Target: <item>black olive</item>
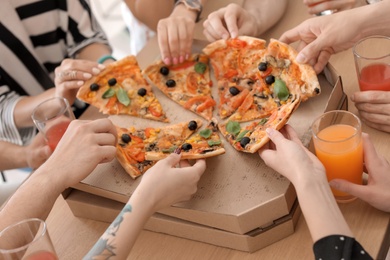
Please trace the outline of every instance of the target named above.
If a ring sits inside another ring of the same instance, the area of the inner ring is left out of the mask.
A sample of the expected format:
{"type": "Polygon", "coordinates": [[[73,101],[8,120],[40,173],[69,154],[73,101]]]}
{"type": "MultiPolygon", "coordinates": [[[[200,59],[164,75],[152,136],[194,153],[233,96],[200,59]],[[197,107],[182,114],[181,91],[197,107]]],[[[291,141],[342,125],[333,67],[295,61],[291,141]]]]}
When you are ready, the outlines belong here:
{"type": "Polygon", "coordinates": [[[316,95],[317,94],[321,93],[320,92],[320,89],[319,88],[315,88],[316,95]]]}
{"type": "Polygon", "coordinates": [[[244,147],[250,142],[250,138],[248,137],[243,137],[240,141],[240,145],[242,148],[246,148],[244,147]]]}
{"type": "Polygon", "coordinates": [[[271,84],[275,82],[275,77],[272,75],[270,75],[265,78],[265,82],[270,85],[271,84]]]}
{"type": "Polygon", "coordinates": [[[196,121],[193,120],[189,122],[188,125],[188,129],[191,130],[196,130],[198,126],[196,121]]]}
{"type": "Polygon", "coordinates": [[[175,80],[171,79],[169,79],[168,81],[167,79],[166,86],[170,88],[172,87],[175,87],[176,85],[176,84],[175,80]]]}
{"type": "Polygon", "coordinates": [[[122,134],[121,139],[124,143],[129,143],[131,140],[131,138],[129,134],[122,134]]]}
{"type": "Polygon", "coordinates": [[[90,86],[90,90],[93,91],[97,91],[99,89],[99,85],[96,83],[92,83],[90,86]]]}
{"type": "Polygon", "coordinates": [[[181,148],[182,150],[187,151],[191,150],[192,149],[192,145],[188,143],[184,143],[181,148]]]}
{"type": "Polygon", "coordinates": [[[267,69],[267,63],[265,62],[261,62],[258,66],[258,70],[261,71],[266,71],[267,69]]]}
{"type": "Polygon", "coordinates": [[[108,80],[109,87],[110,86],[115,86],[117,82],[118,81],[114,78],[112,78],[108,80]]]}
{"type": "Polygon", "coordinates": [[[235,87],[231,87],[230,86],[229,91],[231,94],[232,95],[234,96],[240,93],[240,91],[235,87]]]}
{"type": "Polygon", "coordinates": [[[144,96],[146,95],[147,91],[145,88],[140,88],[137,92],[138,95],[143,97],[144,96]]]}
{"type": "Polygon", "coordinates": [[[160,68],[160,73],[165,76],[166,76],[169,74],[169,70],[168,67],[163,66],[163,67],[160,68]]]}

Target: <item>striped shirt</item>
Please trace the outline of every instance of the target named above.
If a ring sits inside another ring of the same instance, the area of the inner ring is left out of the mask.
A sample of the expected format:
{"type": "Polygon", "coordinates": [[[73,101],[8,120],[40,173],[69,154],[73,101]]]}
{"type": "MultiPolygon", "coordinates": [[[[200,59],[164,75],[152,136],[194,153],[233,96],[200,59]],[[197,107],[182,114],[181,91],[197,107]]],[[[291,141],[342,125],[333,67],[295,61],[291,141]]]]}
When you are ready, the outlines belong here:
{"type": "Polygon", "coordinates": [[[17,129],[13,119],[13,110],[21,95],[37,95],[50,88],[54,87],[54,69],[61,64],[62,60],[66,58],[73,58],[82,49],[92,43],[102,43],[108,45],[107,38],[98,24],[91,11],[89,0],[1,0],[0,17],[0,111],[1,126],[0,131],[0,140],[12,142],[21,145],[26,144],[35,133],[35,128],[17,129]]]}

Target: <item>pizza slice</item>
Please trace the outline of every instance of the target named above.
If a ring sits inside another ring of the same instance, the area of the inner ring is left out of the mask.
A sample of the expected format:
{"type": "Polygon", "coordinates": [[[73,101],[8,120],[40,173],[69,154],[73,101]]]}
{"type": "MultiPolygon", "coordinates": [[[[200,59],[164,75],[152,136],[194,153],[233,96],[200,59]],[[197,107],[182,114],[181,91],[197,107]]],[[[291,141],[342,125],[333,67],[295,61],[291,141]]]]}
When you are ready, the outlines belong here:
{"type": "Polygon", "coordinates": [[[216,103],[211,94],[212,81],[210,79],[210,73],[208,64],[209,60],[207,56],[202,54],[194,54],[187,60],[180,64],[167,66],[161,60],[147,67],[143,72],[144,75],[149,78],[151,82],[172,100],[179,104],[183,107],[199,115],[208,120],[211,120],[214,107],[216,103]]]}
{"type": "Polygon", "coordinates": [[[143,77],[135,56],[127,56],[127,57],[107,65],[106,69],[99,74],[86,81],[84,85],[78,90],[77,97],[81,100],[98,108],[102,113],[111,115],[124,114],[158,121],[169,122],[161,105],[155,96],[151,87],[143,77]]]}
{"type": "Polygon", "coordinates": [[[256,71],[258,62],[257,61],[263,56],[266,49],[265,42],[264,40],[252,37],[242,36],[233,39],[231,38],[227,40],[219,40],[209,44],[203,50],[204,53],[209,56],[216,80],[227,79],[232,81],[236,78],[251,78],[247,75],[254,75],[253,71],[256,71]]]}
{"type": "Polygon", "coordinates": [[[116,154],[118,160],[128,174],[134,179],[138,177],[155,164],[154,161],[147,160],[145,154],[152,151],[157,150],[161,151],[165,153],[170,153],[174,151],[174,147],[181,145],[184,141],[201,127],[202,121],[198,119],[188,121],[159,128],[149,127],[142,129],[137,129],[134,127],[125,128],[121,127],[117,127],[118,139],[116,154]]]}
{"type": "Polygon", "coordinates": [[[162,149],[154,149],[151,151],[146,152],[146,160],[158,160],[162,159],[166,157],[178,147],[182,148],[181,149],[181,159],[197,159],[213,157],[225,153],[225,149],[224,148],[218,132],[217,123],[216,119],[213,118],[209,123],[204,129],[198,131],[185,140],[178,146],[176,145],[170,149],[170,152],[167,152],[162,149]]]}
{"type": "Polygon", "coordinates": [[[265,131],[268,128],[273,128],[277,130],[281,129],[287,122],[292,114],[299,105],[301,101],[300,97],[298,95],[294,95],[290,102],[279,107],[269,116],[253,122],[245,126],[243,126],[237,121],[230,120],[218,126],[221,133],[226,139],[236,150],[249,153],[254,153],[269,141],[269,139],[265,131]]]}
{"type": "Polygon", "coordinates": [[[218,80],[218,91],[219,99],[218,110],[218,114],[221,119],[225,119],[234,113],[241,105],[244,101],[246,97],[250,92],[252,88],[253,81],[249,80],[245,81],[241,81],[244,83],[232,82],[226,79],[218,80]]]}

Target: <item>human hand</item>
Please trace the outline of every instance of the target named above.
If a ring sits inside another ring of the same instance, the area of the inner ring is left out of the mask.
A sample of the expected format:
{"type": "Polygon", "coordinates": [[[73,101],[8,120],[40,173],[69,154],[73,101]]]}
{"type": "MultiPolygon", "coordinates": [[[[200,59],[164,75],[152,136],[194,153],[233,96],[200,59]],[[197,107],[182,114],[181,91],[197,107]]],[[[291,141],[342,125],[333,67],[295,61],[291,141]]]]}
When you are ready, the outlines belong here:
{"type": "Polygon", "coordinates": [[[307,0],[303,0],[303,2],[308,8],[309,15],[310,14],[317,14],[323,11],[328,10],[332,10],[341,11],[353,8],[356,4],[356,0],[307,0]]]}
{"type": "Polygon", "coordinates": [[[157,29],[158,41],[162,60],[166,65],[182,63],[189,57],[191,53],[193,37],[195,25],[194,19],[190,17],[184,15],[172,16],[162,19],[158,22],[157,29]]]}
{"type": "Polygon", "coordinates": [[[34,138],[30,144],[25,147],[25,156],[28,167],[35,169],[37,168],[47,160],[52,153],[52,152],[46,141],[41,133],[38,133],[34,138]]]}
{"type": "Polygon", "coordinates": [[[225,7],[211,13],[208,17],[203,24],[204,28],[203,32],[207,39],[211,42],[221,39],[235,38],[240,35],[253,36],[258,36],[257,27],[257,22],[251,13],[246,10],[240,6],[236,4],[230,4],[225,7]]]}
{"type": "Polygon", "coordinates": [[[357,24],[355,10],[346,12],[333,14],[328,16],[324,16],[312,18],[305,21],[296,27],[286,32],[280,37],[280,41],[284,42],[288,44],[299,41],[298,49],[299,53],[296,59],[298,63],[310,63],[314,68],[317,74],[321,72],[326,65],[331,55],[338,52],[348,49],[353,46],[356,41],[361,38],[361,27],[357,24]],[[348,28],[348,30],[341,30],[341,28],[348,28]]]}
{"type": "Polygon", "coordinates": [[[115,157],[117,137],[116,129],[110,120],[105,118],[92,121],[73,120],[58,144],[55,150],[45,163],[47,171],[53,171],[52,176],[54,180],[53,183],[61,186],[62,190],[79,182],[92,172],[98,164],[110,161],[115,157]]]}
{"type": "Polygon", "coordinates": [[[106,68],[104,65],[94,62],[86,60],[69,59],[65,59],[60,63],[62,64],[55,69],[55,96],[65,97],[72,105],[75,99],[78,89],[83,85],[85,81],[89,79],[94,75],[96,75],[106,68]]]}
{"type": "Polygon", "coordinates": [[[386,212],[390,212],[390,163],[382,156],[377,154],[376,150],[369,137],[368,134],[363,133],[362,138],[363,136],[364,161],[368,174],[368,180],[367,185],[362,185],[354,184],[344,180],[338,179],[333,179],[330,183],[331,186],[336,189],[350,194],[357,197],[378,209],[386,212]]]}
{"type": "Polygon", "coordinates": [[[141,182],[135,191],[141,196],[142,196],[151,203],[154,211],[157,211],[179,202],[189,200],[193,194],[197,191],[197,184],[206,168],[206,164],[205,159],[197,160],[192,167],[187,161],[180,161],[181,156],[177,154],[173,153],[170,156],[158,162],[143,175],[141,182]],[[179,168],[174,167],[179,164],[179,168]]]}
{"type": "Polygon", "coordinates": [[[260,156],[268,166],[272,168],[290,180],[296,188],[304,181],[314,181],[314,179],[318,179],[319,181],[327,183],[325,169],[324,167],[314,154],[313,154],[304,147],[293,128],[289,125],[285,125],[279,132],[276,130],[271,128],[267,129],[267,133],[271,141],[270,141],[268,145],[263,146],[258,152],[260,156]]]}
{"type": "Polygon", "coordinates": [[[390,91],[360,91],[354,93],[351,98],[359,112],[361,120],[367,125],[375,129],[386,132],[390,132],[390,91]]]}

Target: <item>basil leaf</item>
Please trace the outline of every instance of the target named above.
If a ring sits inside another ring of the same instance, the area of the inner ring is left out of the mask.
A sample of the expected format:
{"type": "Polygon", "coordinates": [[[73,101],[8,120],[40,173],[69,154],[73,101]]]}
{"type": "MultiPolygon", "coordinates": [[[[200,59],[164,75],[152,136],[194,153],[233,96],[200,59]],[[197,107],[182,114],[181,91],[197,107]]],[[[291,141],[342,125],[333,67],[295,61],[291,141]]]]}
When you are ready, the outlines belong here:
{"type": "Polygon", "coordinates": [[[288,99],[289,95],[290,94],[288,89],[284,81],[280,79],[275,79],[274,88],[274,93],[278,98],[280,101],[284,101],[288,99]]]}
{"type": "Polygon", "coordinates": [[[110,87],[108,90],[103,93],[102,98],[105,99],[112,97],[115,95],[115,91],[114,89],[110,87]]]}
{"type": "Polygon", "coordinates": [[[212,130],[210,129],[205,129],[203,130],[202,130],[199,132],[200,136],[201,136],[207,139],[212,135],[212,130]]]}
{"type": "Polygon", "coordinates": [[[264,125],[268,122],[268,118],[264,118],[260,120],[258,124],[260,125],[264,125]]]}
{"type": "Polygon", "coordinates": [[[221,141],[220,140],[216,141],[210,140],[209,139],[208,144],[210,147],[217,145],[220,145],[221,143],[221,141]]]}
{"type": "Polygon", "coordinates": [[[194,68],[197,73],[200,74],[204,74],[207,68],[207,65],[206,64],[202,62],[197,62],[199,63],[196,63],[194,68]]]}
{"type": "Polygon", "coordinates": [[[164,153],[173,153],[177,147],[178,146],[173,146],[167,149],[162,149],[161,151],[164,153]]]}
{"type": "Polygon", "coordinates": [[[243,131],[238,135],[236,139],[237,141],[241,141],[241,140],[245,135],[248,131],[249,133],[249,130],[245,130],[243,131]]]}
{"type": "Polygon", "coordinates": [[[239,123],[235,121],[229,121],[226,126],[226,130],[230,133],[234,135],[236,135],[240,133],[241,128],[239,123]]]}
{"type": "Polygon", "coordinates": [[[127,94],[127,90],[126,92],[123,88],[119,88],[116,93],[116,95],[118,99],[119,102],[126,106],[128,106],[130,104],[130,100],[127,94]]]}

